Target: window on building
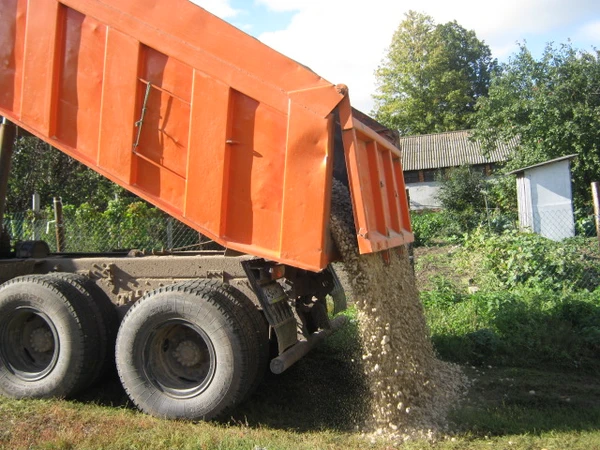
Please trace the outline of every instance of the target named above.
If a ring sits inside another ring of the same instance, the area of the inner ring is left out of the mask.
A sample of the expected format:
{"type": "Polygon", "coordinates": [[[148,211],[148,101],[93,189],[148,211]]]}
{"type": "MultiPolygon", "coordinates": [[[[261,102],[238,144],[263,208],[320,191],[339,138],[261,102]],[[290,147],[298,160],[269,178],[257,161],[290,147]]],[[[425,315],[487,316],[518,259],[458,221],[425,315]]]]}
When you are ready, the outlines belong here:
{"type": "Polygon", "coordinates": [[[419,176],[418,171],[405,171],[404,174],[404,180],[406,184],[415,183],[419,182],[419,176]]]}
{"type": "Polygon", "coordinates": [[[423,173],[423,181],[427,182],[431,182],[435,181],[436,174],[436,170],[424,170],[423,173]]]}
{"type": "Polygon", "coordinates": [[[485,175],[487,174],[486,169],[486,165],[484,164],[480,164],[482,165],[476,165],[472,166],[472,170],[473,172],[477,172],[482,174],[485,175]]]}

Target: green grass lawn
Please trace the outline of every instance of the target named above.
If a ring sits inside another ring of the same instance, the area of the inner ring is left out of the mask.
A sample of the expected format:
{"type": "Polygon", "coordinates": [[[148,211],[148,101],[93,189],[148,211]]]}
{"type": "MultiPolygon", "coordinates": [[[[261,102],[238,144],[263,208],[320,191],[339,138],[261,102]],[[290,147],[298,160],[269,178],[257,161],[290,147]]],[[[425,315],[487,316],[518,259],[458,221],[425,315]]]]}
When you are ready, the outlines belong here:
{"type": "Polygon", "coordinates": [[[444,449],[600,449],[600,377],[594,372],[556,370],[551,368],[464,367],[472,382],[468,397],[452,414],[449,432],[436,442],[416,441],[402,445],[383,442],[372,443],[356,429],[364,416],[365,383],[352,360],[356,344],[354,328],[351,324],[281,376],[268,375],[256,393],[230,416],[219,422],[193,423],[160,420],[141,414],[132,408],[116,377],[110,377],[76,400],[13,400],[0,398],[0,448],[67,449],[270,449],[444,449]]]}

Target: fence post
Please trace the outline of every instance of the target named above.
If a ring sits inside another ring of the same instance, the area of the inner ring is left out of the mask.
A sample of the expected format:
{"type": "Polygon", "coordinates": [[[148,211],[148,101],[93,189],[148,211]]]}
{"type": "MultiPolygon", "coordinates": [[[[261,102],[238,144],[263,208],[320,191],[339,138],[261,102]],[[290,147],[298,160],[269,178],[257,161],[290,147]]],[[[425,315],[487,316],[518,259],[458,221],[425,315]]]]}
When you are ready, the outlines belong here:
{"type": "Polygon", "coordinates": [[[40,195],[36,192],[33,193],[32,199],[33,221],[32,219],[33,230],[33,234],[32,239],[35,241],[40,240],[39,221],[41,209],[41,204],[40,195]]]}
{"type": "Polygon", "coordinates": [[[64,251],[65,242],[65,238],[63,218],[62,205],[62,201],[60,197],[54,197],[53,202],[54,206],[55,222],[56,237],[57,251],[59,253],[64,251]]]}
{"type": "Polygon", "coordinates": [[[599,245],[600,246],[600,182],[592,182],[591,185],[592,195],[593,199],[594,213],[596,229],[599,245]]]}
{"type": "Polygon", "coordinates": [[[4,229],[4,215],[6,204],[6,199],[8,187],[8,180],[10,171],[13,152],[13,147],[16,134],[16,126],[2,117],[0,120],[0,254],[8,256],[11,251],[10,235],[4,229]]]}

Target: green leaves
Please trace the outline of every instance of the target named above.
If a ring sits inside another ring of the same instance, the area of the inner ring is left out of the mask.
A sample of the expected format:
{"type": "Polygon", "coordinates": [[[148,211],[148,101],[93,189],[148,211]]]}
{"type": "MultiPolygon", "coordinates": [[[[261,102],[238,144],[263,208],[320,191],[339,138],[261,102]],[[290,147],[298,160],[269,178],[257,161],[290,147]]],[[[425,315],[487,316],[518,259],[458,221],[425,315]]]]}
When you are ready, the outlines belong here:
{"type": "Polygon", "coordinates": [[[525,45],[521,45],[519,52],[509,60],[493,78],[487,98],[480,98],[477,105],[475,137],[483,142],[488,149],[494,148],[498,140],[506,142],[516,137],[521,141],[513,159],[506,167],[511,170],[570,154],[578,154],[572,165],[576,200],[580,203],[589,199],[589,185],[591,181],[596,181],[600,172],[600,54],[597,50],[586,52],[577,51],[569,43],[558,46],[548,45],[540,59],[536,61],[525,45]]]}
{"type": "Polygon", "coordinates": [[[77,205],[86,202],[103,209],[116,193],[128,195],[124,190],[104,177],[38,139],[34,137],[20,137],[16,140],[11,170],[7,200],[7,212],[21,212],[31,208],[31,199],[34,192],[39,193],[43,206],[51,205],[53,196],[60,196],[65,203],[77,205]]]}
{"type": "Polygon", "coordinates": [[[592,258],[585,257],[586,240],[576,239],[560,242],[556,242],[533,233],[525,233],[514,230],[500,234],[490,233],[479,228],[466,237],[462,251],[458,255],[459,263],[470,268],[480,286],[500,287],[506,289],[514,289],[523,287],[536,288],[557,292],[584,289],[593,290],[600,286],[600,265],[592,258]]]}
{"type": "Polygon", "coordinates": [[[391,128],[397,129],[404,135],[468,129],[477,98],[487,93],[491,72],[495,70],[496,61],[492,59],[489,47],[477,39],[475,32],[466,30],[455,21],[437,26],[431,17],[414,11],[409,11],[395,33],[386,58],[376,72],[378,88],[374,97],[376,104],[374,113],[377,119],[391,128]]]}

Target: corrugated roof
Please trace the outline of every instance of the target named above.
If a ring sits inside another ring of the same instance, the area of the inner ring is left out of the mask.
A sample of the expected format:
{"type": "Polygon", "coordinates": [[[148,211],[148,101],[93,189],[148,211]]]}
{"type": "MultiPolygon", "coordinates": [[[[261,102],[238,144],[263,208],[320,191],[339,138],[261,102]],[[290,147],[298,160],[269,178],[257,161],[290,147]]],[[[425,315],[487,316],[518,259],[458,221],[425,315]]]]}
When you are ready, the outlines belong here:
{"type": "Polygon", "coordinates": [[[506,175],[519,174],[527,170],[547,165],[565,160],[569,160],[574,158],[578,156],[578,154],[572,154],[553,159],[529,166],[522,168],[506,173],[506,175]]]}
{"type": "Polygon", "coordinates": [[[400,144],[402,152],[403,171],[434,169],[467,165],[474,165],[507,161],[512,150],[519,144],[516,137],[507,144],[499,143],[495,149],[484,156],[479,142],[469,140],[471,130],[464,130],[434,134],[400,137],[400,144]]]}

